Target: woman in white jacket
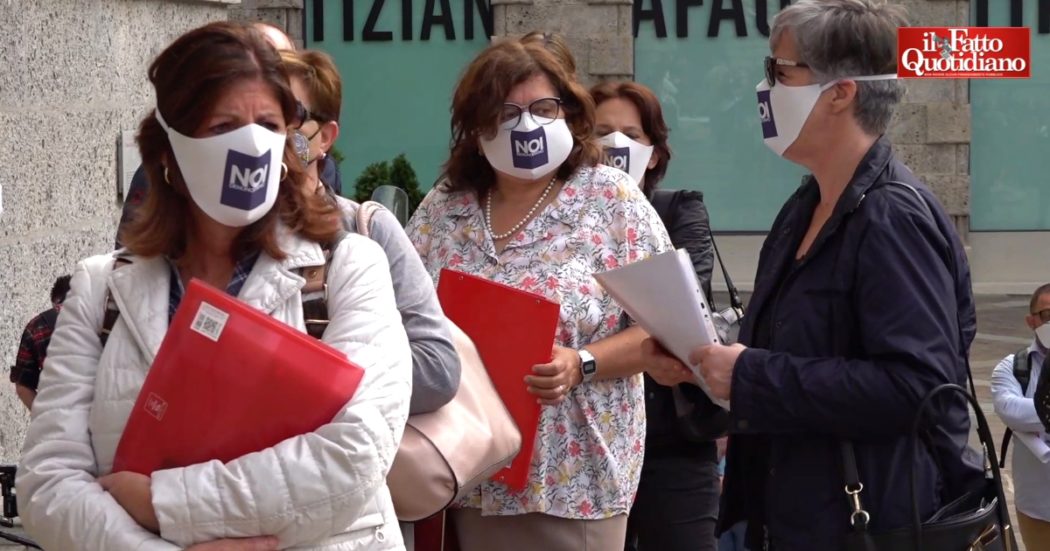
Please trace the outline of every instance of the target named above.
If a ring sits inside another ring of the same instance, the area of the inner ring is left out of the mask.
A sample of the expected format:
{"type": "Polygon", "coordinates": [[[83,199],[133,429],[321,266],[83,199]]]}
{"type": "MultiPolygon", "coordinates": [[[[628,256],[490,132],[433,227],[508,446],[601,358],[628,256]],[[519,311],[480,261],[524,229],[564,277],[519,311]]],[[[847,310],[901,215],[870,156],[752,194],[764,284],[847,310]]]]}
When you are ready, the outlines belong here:
{"type": "Polygon", "coordinates": [[[189,31],[158,56],[148,72],[156,91],[157,107],[141,124],[138,141],[151,187],[145,204],[126,234],[124,251],[85,260],[79,266],[52,341],[17,479],[19,508],[28,533],[49,551],[83,550],[256,549],[375,550],[404,549],[385,479],[403,432],[411,390],[411,355],[395,302],[385,255],[376,243],[352,234],[339,241],[339,213],[319,196],[304,192],[302,167],[286,147],[286,128],[295,124],[296,103],[276,52],[256,30],[241,24],[222,22],[189,31]],[[324,244],[333,243],[327,281],[329,325],[322,339],[365,368],[365,377],[353,398],[332,421],[317,430],[223,464],[217,461],[154,472],[151,476],[110,472],[117,443],[187,281],[196,277],[303,331],[302,269],[326,264],[324,244]],[[109,296],[120,309],[107,341],[99,338],[109,296]],[[131,261],[114,269],[116,255],[131,261]]]}

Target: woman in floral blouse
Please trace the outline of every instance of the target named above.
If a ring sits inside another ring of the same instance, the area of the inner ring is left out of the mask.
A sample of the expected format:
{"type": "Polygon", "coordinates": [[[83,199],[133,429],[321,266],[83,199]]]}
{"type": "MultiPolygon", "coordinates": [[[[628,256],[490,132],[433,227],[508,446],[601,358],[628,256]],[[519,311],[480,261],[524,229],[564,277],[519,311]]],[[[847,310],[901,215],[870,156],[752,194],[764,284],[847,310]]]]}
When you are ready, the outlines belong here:
{"type": "Polygon", "coordinates": [[[594,102],[561,60],[538,41],[507,40],[489,47],[470,64],[456,90],[452,107],[453,142],[444,178],[424,200],[410,222],[408,232],[434,280],[445,266],[543,295],[561,304],[560,323],[551,363],[536,366],[524,383],[543,405],[528,487],[520,494],[497,482],[486,482],[454,510],[451,515],[463,551],[490,550],[497,536],[501,550],[623,550],[627,514],[637,489],[645,439],[640,344],[646,335],[639,328],[627,328],[622,309],[596,284],[592,274],[622,266],[671,249],[663,223],[627,174],[598,164],[600,149],[594,137],[594,102]]]}

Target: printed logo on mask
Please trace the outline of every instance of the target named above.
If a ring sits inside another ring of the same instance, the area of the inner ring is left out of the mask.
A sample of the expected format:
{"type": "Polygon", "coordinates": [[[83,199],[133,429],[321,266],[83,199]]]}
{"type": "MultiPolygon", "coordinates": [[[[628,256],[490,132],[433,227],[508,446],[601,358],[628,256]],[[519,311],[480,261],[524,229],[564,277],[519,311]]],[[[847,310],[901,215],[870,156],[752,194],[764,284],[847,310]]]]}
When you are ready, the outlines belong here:
{"type": "Polygon", "coordinates": [[[630,173],[630,151],[629,147],[623,147],[621,148],[605,148],[606,162],[607,165],[621,170],[630,173]]]}
{"type": "Polygon", "coordinates": [[[230,207],[246,210],[252,209],[264,203],[266,198],[266,185],[268,181],[271,151],[267,151],[257,157],[230,150],[227,158],[221,198],[221,203],[230,207]]]}
{"type": "Polygon", "coordinates": [[[777,137],[778,134],[771,106],[770,95],[770,91],[767,90],[757,91],[758,97],[758,110],[764,138],[770,138],[777,137]]]}
{"type": "Polygon", "coordinates": [[[548,161],[548,152],[545,133],[542,127],[529,131],[512,131],[511,135],[512,155],[513,166],[516,168],[531,169],[545,165],[548,161]]]}

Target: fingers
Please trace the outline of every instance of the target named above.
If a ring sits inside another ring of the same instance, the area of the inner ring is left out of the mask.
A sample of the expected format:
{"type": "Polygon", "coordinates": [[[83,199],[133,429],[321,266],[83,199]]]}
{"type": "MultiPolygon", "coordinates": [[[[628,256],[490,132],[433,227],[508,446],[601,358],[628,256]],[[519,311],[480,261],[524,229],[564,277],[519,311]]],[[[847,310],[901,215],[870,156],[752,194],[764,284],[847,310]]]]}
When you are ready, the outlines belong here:
{"type": "Polygon", "coordinates": [[[712,345],[703,346],[696,349],[691,352],[689,358],[690,363],[697,366],[702,365],[707,357],[717,349],[715,348],[721,345],[712,344],[712,345]]]}
{"type": "Polygon", "coordinates": [[[534,375],[541,377],[553,377],[558,375],[564,371],[565,367],[552,363],[547,364],[540,364],[533,366],[532,371],[534,375]]]}

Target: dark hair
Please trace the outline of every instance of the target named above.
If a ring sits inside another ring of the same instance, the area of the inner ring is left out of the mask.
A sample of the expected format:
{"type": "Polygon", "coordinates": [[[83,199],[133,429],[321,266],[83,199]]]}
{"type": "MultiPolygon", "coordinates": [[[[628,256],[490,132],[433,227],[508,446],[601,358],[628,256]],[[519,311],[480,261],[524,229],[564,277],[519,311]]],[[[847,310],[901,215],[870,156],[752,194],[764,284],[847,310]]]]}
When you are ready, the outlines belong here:
{"type": "Polygon", "coordinates": [[[566,65],[566,60],[547,49],[542,42],[533,40],[526,43],[518,39],[500,41],[488,47],[469,65],[455,90],[451,108],[451,154],[444,166],[445,180],[441,187],[446,191],[474,190],[480,198],[493,184],[495,176],[494,170],[480,152],[479,138],[495,135],[499,114],[508,95],[514,87],[538,75],[546,75],[561,100],[566,122],[574,138],[574,146],[569,156],[556,173],[559,178],[567,179],[580,167],[597,165],[601,151],[594,135],[594,104],[589,94],[566,65]]]}
{"type": "Polygon", "coordinates": [[[52,303],[63,303],[70,288],[71,275],[62,275],[56,279],[50,293],[50,298],[52,303]]]}
{"type": "Polygon", "coordinates": [[[1050,283],[1046,283],[1037,288],[1033,294],[1030,301],[1030,307],[1029,312],[1035,315],[1036,311],[1037,304],[1040,298],[1045,295],[1050,294],[1050,283]]]}
{"type": "MultiPolygon", "coordinates": [[[[143,165],[150,187],[144,202],[121,235],[121,240],[132,253],[142,256],[164,255],[178,260],[185,252],[190,216],[190,199],[166,132],[156,119],[155,111],[159,110],[170,127],[184,135],[192,135],[213,108],[223,92],[233,84],[246,80],[261,80],[272,90],[282,108],[285,121],[294,126],[298,106],[277,52],[259,31],[250,24],[231,22],[215,22],[185,33],[158,55],[147,72],[155,90],[157,108],[141,121],[137,138],[143,165]]],[[[258,249],[277,259],[284,259],[284,254],[277,245],[276,227],[279,220],[305,238],[320,242],[330,241],[339,230],[337,209],[322,195],[306,191],[305,174],[288,140],[283,154],[288,176],[281,181],[275,207],[261,219],[248,226],[240,233],[230,253],[235,258],[258,249]]]]}
{"type": "Polygon", "coordinates": [[[654,167],[645,171],[643,182],[643,191],[647,197],[658,185],[665,175],[669,161],[672,155],[668,140],[669,132],[663,117],[660,102],[652,91],[644,85],[629,81],[607,82],[596,85],[590,90],[596,106],[610,99],[619,98],[626,100],[633,104],[639,112],[643,130],[653,145],[657,161],[654,167]]]}

